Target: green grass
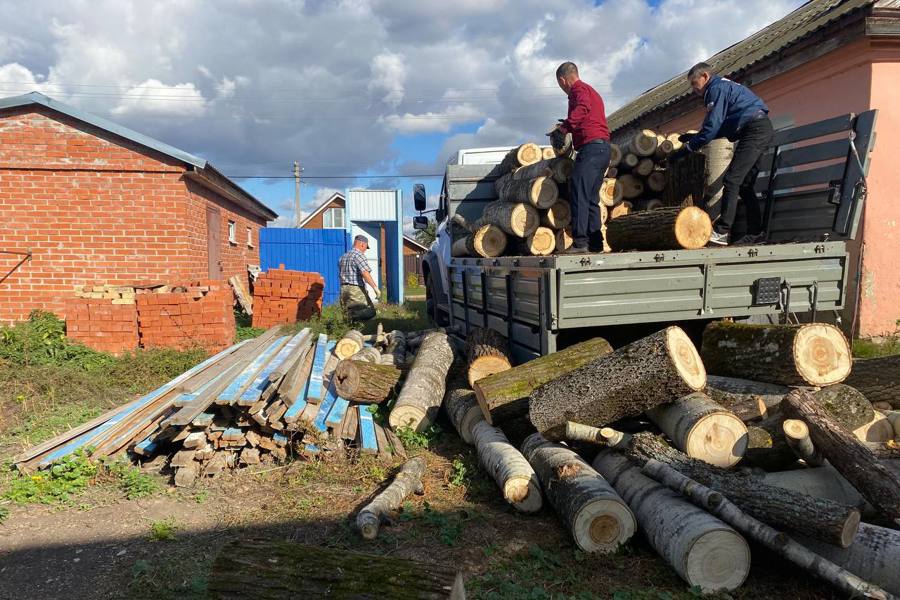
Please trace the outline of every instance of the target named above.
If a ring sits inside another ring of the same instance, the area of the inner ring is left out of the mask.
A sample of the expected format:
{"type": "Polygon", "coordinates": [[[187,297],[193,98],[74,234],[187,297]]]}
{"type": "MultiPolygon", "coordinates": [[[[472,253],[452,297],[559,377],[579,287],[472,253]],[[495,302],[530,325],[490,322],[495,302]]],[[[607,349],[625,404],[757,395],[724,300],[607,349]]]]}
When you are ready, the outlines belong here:
{"type": "Polygon", "coordinates": [[[879,340],[865,339],[857,339],[853,341],[852,348],[853,356],[857,358],[874,358],[900,354],[900,336],[890,336],[879,340]]]}
{"type": "Polygon", "coordinates": [[[302,321],[286,327],[285,332],[297,332],[304,328],[309,327],[315,335],[325,332],[331,339],[341,338],[348,330],[357,329],[366,334],[375,333],[378,322],[382,323],[385,332],[397,329],[407,331],[423,329],[431,327],[425,312],[425,301],[421,301],[407,301],[403,305],[385,304],[378,304],[376,316],[372,319],[363,323],[354,322],[346,318],[338,303],[323,307],[322,314],[306,321],[302,321]]]}
{"type": "Polygon", "coordinates": [[[150,526],[149,539],[152,541],[169,541],[174,539],[176,530],[179,528],[172,518],[162,520],[152,522],[150,526]]]}
{"type": "Polygon", "coordinates": [[[98,466],[81,450],[74,454],[61,459],[47,471],[30,475],[20,475],[12,479],[4,497],[18,504],[53,504],[68,503],[73,496],[80,495],[88,486],[97,474],[98,466]]]}

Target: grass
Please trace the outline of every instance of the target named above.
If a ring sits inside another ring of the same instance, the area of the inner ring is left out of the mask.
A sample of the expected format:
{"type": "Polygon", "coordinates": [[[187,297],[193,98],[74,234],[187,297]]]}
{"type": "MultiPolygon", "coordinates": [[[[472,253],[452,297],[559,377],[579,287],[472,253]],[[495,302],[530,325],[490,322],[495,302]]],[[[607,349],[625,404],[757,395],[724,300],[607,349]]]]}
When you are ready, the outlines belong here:
{"type": "Polygon", "coordinates": [[[853,341],[852,348],[852,353],[855,358],[875,358],[900,354],[900,336],[889,336],[878,340],[872,339],[857,339],[853,341]]]}
{"type": "Polygon", "coordinates": [[[335,304],[323,307],[322,313],[314,318],[285,327],[285,332],[296,332],[308,327],[316,335],[324,333],[333,339],[340,338],[349,330],[356,329],[366,334],[374,333],[379,322],[383,325],[384,331],[390,331],[396,329],[407,331],[423,329],[430,327],[429,321],[425,313],[425,301],[407,301],[403,305],[385,304],[378,304],[375,318],[363,323],[354,322],[346,318],[339,305],[335,304]]]}
{"type": "Polygon", "coordinates": [[[152,522],[150,526],[149,539],[152,541],[169,541],[175,539],[175,533],[178,527],[173,518],[166,519],[152,522]]]}

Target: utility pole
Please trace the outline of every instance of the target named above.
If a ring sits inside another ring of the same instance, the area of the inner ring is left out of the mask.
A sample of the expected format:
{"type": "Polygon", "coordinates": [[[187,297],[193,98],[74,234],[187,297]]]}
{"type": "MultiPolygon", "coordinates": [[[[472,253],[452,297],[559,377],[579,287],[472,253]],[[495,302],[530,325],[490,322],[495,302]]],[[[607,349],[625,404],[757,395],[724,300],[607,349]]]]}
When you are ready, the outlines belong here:
{"type": "Polygon", "coordinates": [[[293,165],[294,169],[295,189],[294,214],[295,227],[299,228],[301,220],[301,202],[300,198],[301,194],[300,189],[300,176],[301,170],[299,161],[294,161],[293,165]]]}

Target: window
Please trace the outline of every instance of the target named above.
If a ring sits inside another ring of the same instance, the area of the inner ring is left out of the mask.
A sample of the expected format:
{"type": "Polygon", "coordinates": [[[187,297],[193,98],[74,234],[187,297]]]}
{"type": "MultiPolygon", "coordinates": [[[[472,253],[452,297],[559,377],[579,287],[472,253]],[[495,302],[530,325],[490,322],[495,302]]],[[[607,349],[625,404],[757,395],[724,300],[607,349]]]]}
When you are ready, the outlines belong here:
{"type": "Polygon", "coordinates": [[[345,229],[344,220],[344,209],[339,207],[335,207],[326,210],[323,215],[323,228],[334,229],[345,229]]]}
{"type": "Polygon", "coordinates": [[[237,244],[236,237],[236,222],[229,220],[228,223],[228,239],[229,243],[233,244],[237,244]]]}
{"type": "Polygon", "coordinates": [[[252,232],[251,226],[246,228],[247,236],[247,246],[251,248],[253,247],[253,243],[252,232]]]}

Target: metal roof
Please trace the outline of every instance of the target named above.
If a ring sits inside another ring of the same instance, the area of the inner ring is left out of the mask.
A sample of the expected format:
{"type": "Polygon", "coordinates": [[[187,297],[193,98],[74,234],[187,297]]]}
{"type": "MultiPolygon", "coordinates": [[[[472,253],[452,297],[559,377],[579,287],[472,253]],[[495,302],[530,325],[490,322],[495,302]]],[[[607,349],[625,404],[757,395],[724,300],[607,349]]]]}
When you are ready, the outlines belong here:
{"type": "MultiPolygon", "coordinates": [[[[717,72],[725,76],[732,76],[772,55],[841,18],[861,9],[875,5],[881,7],[896,4],[896,0],[811,0],[788,15],[747,38],[725,49],[706,60],[717,72]]],[[[677,101],[691,94],[691,89],[685,77],[685,72],[645,92],[609,116],[610,130],[617,130],[647,114],[677,101]]]]}

